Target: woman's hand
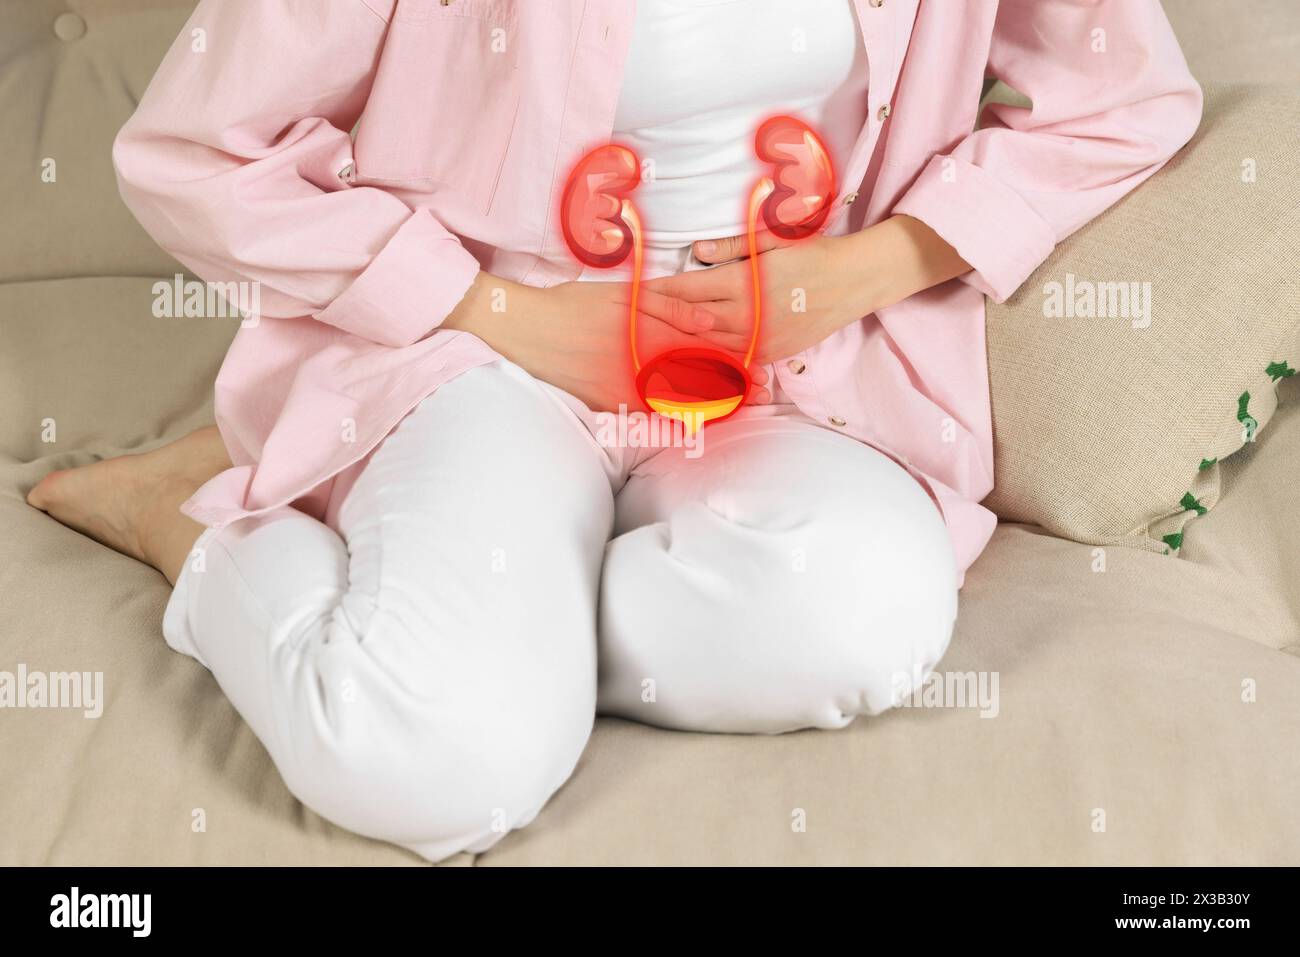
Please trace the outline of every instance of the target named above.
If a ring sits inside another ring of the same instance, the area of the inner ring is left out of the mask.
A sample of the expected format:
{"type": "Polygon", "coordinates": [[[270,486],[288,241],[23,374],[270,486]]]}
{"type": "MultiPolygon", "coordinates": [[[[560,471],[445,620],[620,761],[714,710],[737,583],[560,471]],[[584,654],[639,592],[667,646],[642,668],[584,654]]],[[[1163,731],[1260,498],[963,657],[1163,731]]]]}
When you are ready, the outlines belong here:
{"type": "MultiPolygon", "coordinates": [[[[618,411],[621,404],[632,410],[643,409],[635,388],[629,333],[630,284],[611,282],[571,282],[544,289],[516,284],[481,271],[465,298],[440,326],[475,333],[497,352],[535,376],[576,396],[594,411],[618,411]]],[[[692,306],[643,287],[639,301],[638,352],[643,360],[670,348],[704,344],[699,335],[711,329],[714,320],[692,306]]],[[[750,401],[764,403],[770,401],[763,370],[753,370],[756,374],[750,401]]]]}
{"type": "MultiPolygon", "coordinates": [[[[871,272],[850,261],[838,239],[818,237],[790,244],[766,231],[758,235],[759,271],[763,316],[753,362],[760,364],[790,356],[813,346],[865,313],[858,309],[869,297],[862,285],[871,272]]],[[[647,282],[642,287],[674,301],[691,304],[713,318],[712,328],[701,332],[702,337],[743,356],[751,338],[754,315],[752,267],[748,259],[730,262],[724,260],[748,255],[747,240],[744,236],[715,241],[711,250],[696,247],[697,258],[707,262],[725,262],[711,269],[692,271],[647,282]]],[[[647,303],[647,311],[657,316],[653,303],[647,303]]]]}
{"type": "MultiPolygon", "coordinates": [[[[970,267],[945,240],[919,220],[904,216],[895,216],[867,229],[842,237],[817,237],[795,242],[785,241],[766,231],[757,234],[759,282],[763,297],[763,318],[753,361],[759,364],[791,356],[815,345],[848,324],[929,287],[968,272],[970,267]]],[[[663,298],[646,300],[644,310],[659,318],[661,303],[672,303],[677,313],[702,311],[713,319],[712,327],[698,335],[743,356],[751,336],[753,317],[752,269],[745,235],[695,245],[694,254],[703,262],[725,264],[645,282],[643,288],[663,298]]]]}

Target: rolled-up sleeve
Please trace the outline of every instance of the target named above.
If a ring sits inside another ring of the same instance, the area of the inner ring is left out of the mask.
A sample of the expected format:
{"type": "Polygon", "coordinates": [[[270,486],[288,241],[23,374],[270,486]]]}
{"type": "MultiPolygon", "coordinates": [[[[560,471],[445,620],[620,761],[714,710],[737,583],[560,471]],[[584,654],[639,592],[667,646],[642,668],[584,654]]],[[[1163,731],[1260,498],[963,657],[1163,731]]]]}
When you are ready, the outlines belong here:
{"type": "Polygon", "coordinates": [[[112,150],[123,200],[157,242],[203,280],[258,282],[261,313],[270,316],[308,316],[378,343],[402,347],[428,335],[458,303],[478,272],[478,261],[427,210],[414,210],[386,190],[353,185],[345,173],[354,162],[350,133],[369,95],[387,27],[384,17],[363,0],[202,0],[164,59],[131,119],[121,129],[112,150]]]}
{"type": "Polygon", "coordinates": [[[1191,138],[1200,121],[1202,98],[1158,0],[1001,0],[991,40],[987,71],[1029,99],[1031,106],[991,104],[984,111],[980,128],[966,137],[948,154],[934,156],[892,210],[922,220],[953,246],[974,269],[962,279],[999,302],[1004,301],[1050,253],[1059,242],[1154,173],[1191,138]]]}

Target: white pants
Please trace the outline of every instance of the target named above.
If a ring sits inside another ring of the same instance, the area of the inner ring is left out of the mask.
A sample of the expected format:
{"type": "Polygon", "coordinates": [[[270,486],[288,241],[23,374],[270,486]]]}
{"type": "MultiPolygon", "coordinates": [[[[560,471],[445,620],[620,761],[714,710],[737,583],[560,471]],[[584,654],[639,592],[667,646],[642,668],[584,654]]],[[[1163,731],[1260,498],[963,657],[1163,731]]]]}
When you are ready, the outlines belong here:
{"type": "Polygon", "coordinates": [[[290,507],[203,533],[168,605],[163,629],[170,646],[205,663],[269,752],[294,795],[342,827],[408,847],[429,859],[488,848],[510,829],[527,824],[574,769],[598,711],[681,730],[764,732],[843,727],[857,715],[880,713],[932,669],[947,646],[957,608],[956,569],[940,513],[920,485],[888,457],[778,404],[707,427],[702,456],[672,447],[649,453],[602,447],[571,398],[504,360],[462,374],[421,403],[377,449],[337,511],[338,532],[290,507]]]}

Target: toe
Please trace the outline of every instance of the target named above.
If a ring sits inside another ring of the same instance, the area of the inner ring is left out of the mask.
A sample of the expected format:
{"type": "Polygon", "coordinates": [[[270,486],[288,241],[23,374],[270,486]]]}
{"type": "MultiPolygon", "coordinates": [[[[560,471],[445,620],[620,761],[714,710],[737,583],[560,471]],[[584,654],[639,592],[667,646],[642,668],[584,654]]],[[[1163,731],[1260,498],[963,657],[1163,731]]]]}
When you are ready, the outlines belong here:
{"type": "Polygon", "coordinates": [[[26,500],[29,505],[43,511],[47,510],[50,502],[50,491],[58,472],[54,472],[46,475],[27,493],[26,500]]]}

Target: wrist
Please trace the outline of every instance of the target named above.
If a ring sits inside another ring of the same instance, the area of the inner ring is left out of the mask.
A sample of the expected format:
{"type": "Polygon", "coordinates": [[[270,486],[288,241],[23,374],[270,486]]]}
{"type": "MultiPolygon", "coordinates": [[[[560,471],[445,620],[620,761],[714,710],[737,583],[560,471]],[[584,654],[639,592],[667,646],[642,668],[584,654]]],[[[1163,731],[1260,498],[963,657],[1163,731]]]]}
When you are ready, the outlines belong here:
{"type": "Polygon", "coordinates": [[[480,269],[471,282],[461,299],[440,324],[439,328],[461,331],[474,332],[487,316],[490,303],[490,286],[492,278],[486,271],[480,269]]]}
{"type": "Polygon", "coordinates": [[[458,304],[441,324],[440,328],[462,331],[476,335],[498,351],[511,324],[508,319],[511,312],[524,309],[523,300],[529,295],[540,291],[480,270],[458,304]]]}
{"type": "Polygon", "coordinates": [[[844,254],[851,260],[856,277],[852,294],[854,306],[862,308],[860,315],[866,315],[901,301],[915,294],[968,272],[971,268],[949,244],[924,222],[909,216],[895,215],[861,231],[845,236],[844,254]]]}
{"type": "Polygon", "coordinates": [[[845,278],[840,299],[847,318],[843,324],[848,324],[872,313],[883,306],[890,291],[889,270],[881,268],[882,238],[874,226],[833,239],[833,254],[836,270],[845,278]]]}

